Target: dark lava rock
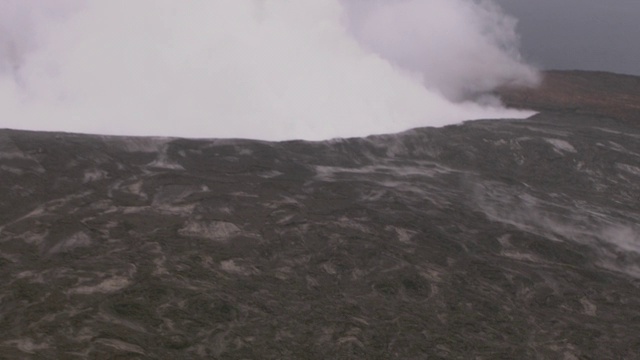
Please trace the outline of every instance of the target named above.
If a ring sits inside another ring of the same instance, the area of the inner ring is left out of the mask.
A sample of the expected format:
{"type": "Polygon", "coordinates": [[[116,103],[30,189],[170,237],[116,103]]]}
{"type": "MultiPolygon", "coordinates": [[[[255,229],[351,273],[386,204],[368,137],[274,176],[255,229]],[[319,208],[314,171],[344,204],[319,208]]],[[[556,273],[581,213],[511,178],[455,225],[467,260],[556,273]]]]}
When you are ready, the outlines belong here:
{"type": "Polygon", "coordinates": [[[242,140],[201,140],[113,137],[0,130],[0,297],[0,359],[512,359],[640,359],[640,128],[632,121],[613,114],[567,111],[557,104],[552,110],[525,120],[483,120],[442,128],[420,128],[400,134],[318,142],[295,141],[276,143],[242,140]]]}

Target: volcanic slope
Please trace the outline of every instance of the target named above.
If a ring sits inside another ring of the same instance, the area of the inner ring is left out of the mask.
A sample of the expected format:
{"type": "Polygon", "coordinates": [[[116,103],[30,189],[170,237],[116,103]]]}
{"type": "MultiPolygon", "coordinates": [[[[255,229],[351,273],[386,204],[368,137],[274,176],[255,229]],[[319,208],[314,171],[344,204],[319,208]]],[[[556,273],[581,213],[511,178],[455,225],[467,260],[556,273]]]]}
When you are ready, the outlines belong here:
{"type": "MultiPolygon", "coordinates": [[[[115,137],[0,130],[0,359],[597,359],[640,359],[640,129],[616,103],[614,113],[577,112],[571,105],[555,103],[528,120],[482,120],[441,128],[419,128],[399,134],[319,142],[294,141],[277,143],[243,140],[201,140],[115,137]]],[[[581,73],[588,83],[602,75],[581,73]]]]}

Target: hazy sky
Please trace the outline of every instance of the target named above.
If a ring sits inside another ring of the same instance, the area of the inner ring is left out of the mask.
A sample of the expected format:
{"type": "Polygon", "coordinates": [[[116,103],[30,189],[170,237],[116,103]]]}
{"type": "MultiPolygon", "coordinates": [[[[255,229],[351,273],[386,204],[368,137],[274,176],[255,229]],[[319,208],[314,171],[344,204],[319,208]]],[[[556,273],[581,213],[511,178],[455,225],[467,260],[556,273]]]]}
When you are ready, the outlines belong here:
{"type": "Polygon", "coordinates": [[[522,43],[521,51],[525,58],[546,69],[569,69],[602,70],[629,74],[640,75],[640,0],[496,0],[504,9],[519,20],[518,29],[521,35],[522,43]]]}

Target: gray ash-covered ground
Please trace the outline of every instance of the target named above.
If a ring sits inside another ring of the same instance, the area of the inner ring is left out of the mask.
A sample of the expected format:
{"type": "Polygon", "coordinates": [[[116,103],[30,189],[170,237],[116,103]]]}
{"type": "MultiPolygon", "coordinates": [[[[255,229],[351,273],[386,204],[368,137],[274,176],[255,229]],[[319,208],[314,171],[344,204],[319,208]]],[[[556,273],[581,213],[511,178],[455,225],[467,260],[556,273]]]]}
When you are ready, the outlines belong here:
{"type": "Polygon", "coordinates": [[[0,359],[630,359],[640,358],[640,126],[590,113],[543,112],[527,120],[472,121],[455,127],[415,129],[401,134],[321,142],[265,142],[242,140],[200,140],[113,137],[0,130],[0,359]]]}

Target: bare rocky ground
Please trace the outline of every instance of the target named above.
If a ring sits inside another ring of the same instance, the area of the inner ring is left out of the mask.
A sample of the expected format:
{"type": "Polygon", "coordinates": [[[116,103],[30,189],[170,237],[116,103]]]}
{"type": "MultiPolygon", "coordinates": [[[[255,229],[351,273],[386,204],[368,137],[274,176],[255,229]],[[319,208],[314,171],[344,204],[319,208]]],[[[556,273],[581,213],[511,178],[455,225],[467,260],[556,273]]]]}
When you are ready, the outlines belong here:
{"type": "MultiPolygon", "coordinates": [[[[640,128],[632,110],[611,112],[575,111],[573,105],[558,103],[528,120],[475,121],[456,126],[416,129],[401,134],[319,142],[296,141],[276,143],[242,140],[199,140],[113,137],[0,130],[0,359],[627,359],[640,359],[640,128]]],[[[589,81],[598,81],[600,74],[581,73],[589,81]]]]}

